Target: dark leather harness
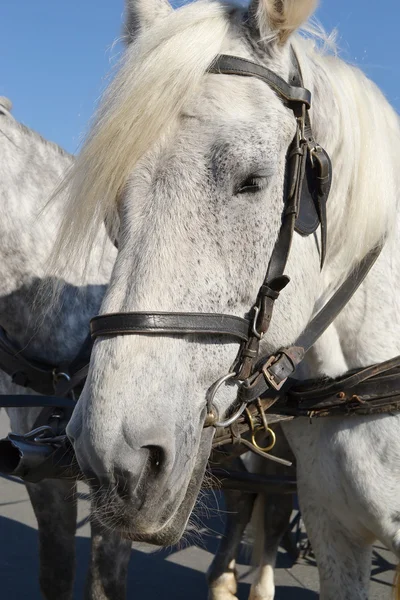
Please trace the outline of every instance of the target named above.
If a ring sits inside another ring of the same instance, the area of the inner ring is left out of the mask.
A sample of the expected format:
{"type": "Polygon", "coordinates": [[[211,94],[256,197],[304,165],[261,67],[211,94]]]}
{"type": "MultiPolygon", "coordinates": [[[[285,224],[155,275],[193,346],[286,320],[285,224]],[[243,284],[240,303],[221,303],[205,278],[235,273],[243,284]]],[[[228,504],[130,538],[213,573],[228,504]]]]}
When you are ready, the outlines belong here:
{"type": "MultiPolygon", "coordinates": [[[[239,441],[254,451],[266,455],[255,441],[255,432],[262,427],[268,431],[270,423],[298,416],[314,417],[342,414],[373,414],[400,410],[400,355],[382,364],[355,371],[337,380],[297,382],[294,377],[297,368],[309,350],[338,315],[364,280],[380,253],[381,247],[373,248],[356,267],[330,299],[309,323],[294,345],[267,357],[259,357],[260,342],[270,326],[274,304],[289,280],[284,273],[295,231],[304,236],[314,234],[319,227],[321,236],[320,259],[322,269],[326,253],[327,233],[326,205],[332,181],[332,167],[328,154],[314,139],[310,121],[311,93],[304,88],[299,64],[293,52],[294,69],[289,83],[263,66],[235,56],[219,55],[209,69],[209,73],[257,78],[267,84],[293,112],[296,123],[296,134],[287,152],[285,189],[281,227],[268,266],[266,274],[248,318],[221,314],[152,312],[115,313],[93,317],[90,326],[92,338],[126,335],[221,336],[236,340],[240,345],[237,356],[228,373],[211,386],[207,394],[208,414],[204,425],[218,428],[213,447],[239,441]],[[214,403],[217,390],[228,381],[238,383],[237,402],[223,421],[218,415],[214,403]],[[252,438],[251,443],[242,435],[250,430],[252,438]]],[[[72,393],[78,391],[89,369],[82,359],[90,350],[90,343],[86,342],[78,358],[72,365],[56,368],[27,361],[7,343],[5,333],[0,330],[0,368],[11,375],[16,383],[51,396],[46,397],[22,396],[3,396],[0,400],[2,406],[72,406],[76,403],[72,393]]]]}
{"type": "MultiPolygon", "coordinates": [[[[282,349],[274,355],[260,358],[259,353],[260,342],[270,326],[274,304],[283,288],[290,282],[284,272],[290,251],[294,230],[303,235],[310,235],[320,227],[321,237],[321,268],[324,262],[326,251],[326,205],[332,181],[331,162],[325,150],[314,140],[309,114],[311,95],[303,86],[301,73],[296,57],[293,53],[294,71],[288,83],[265,67],[237,57],[220,55],[209,69],[210,73],[258,78],[267,84],[293,112],[297,124],[295,136],[287,152],[286,171],[286,184],[281,226],[264,279],[250,313],[253,317],[246,319],[221,314],[140,312],[107,314],[95,317],[91,322],[92,338],[132,334],[161,335],[222,335],[238,340],[240,347],[236,360],[226,375],[212,385],[207,394],[208,414],[206,425],[221,428],[231,427],[238,419],[245,421],[249,405],[257,404],[263,412],[276,403],[274,410],[283,415],[295,416],[328,414],[330,407],[333,415],[338,412],[338,405],[347,412],[360,412],[360,403],[354,404],[352,391],[343,395],[338,403],[336,395],[332,402],[331,386],[339,394],[350,387],[355,380],[353,376],[321,388],[320,382],[305,382],[299,389],[295,385],[294,373],[305,355],[334,320],[361,284],[379,255],[381,248],[374,248],[357,266],[332,297],[312,320],[292,347],[282,349]],[[237,405],[224,421],[219,420],[213,401],[218,389],[229,381],[236,381],[239,386],[237,405]],[[321,406],[319,393],[327,387],[328,398],[321,406]]],[[[381,385],[377,378],[377,371],[384,373],[394,365],[400,365],[400,357],[395,357],[387,368],[387,363],[361,371],[359,376],[375,387],[381,385]]],[[[386,396],[379,401],[380,410],[393,410],[394,405],[400,404],[400,396],[396,402],[386,396]]],[[[266,419],[259,413],[260,424],[265,426],[266,419]]],[[[220,445],[220,438],[216,437],[216,445],[220,445]]]]}

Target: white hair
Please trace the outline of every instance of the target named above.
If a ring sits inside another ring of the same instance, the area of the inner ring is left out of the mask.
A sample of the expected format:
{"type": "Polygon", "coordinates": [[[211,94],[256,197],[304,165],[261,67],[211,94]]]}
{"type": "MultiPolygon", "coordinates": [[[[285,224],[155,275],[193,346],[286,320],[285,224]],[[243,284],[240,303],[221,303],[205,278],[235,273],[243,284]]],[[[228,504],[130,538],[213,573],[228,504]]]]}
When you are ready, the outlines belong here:
{"type": "Polygon", "coordinates": [[[319,143],[325,144],[331,153],[334,177],[331,196],[328,202],[328,260],[336,281],[342,278],[374,247],[390,235],[395,226],[400,184],[400,163],[396,153],[400,137],[400,119],[376,85],[365,76],[359,69],[349,65],[336,56],[325,56],[306,41],[296,38],[294,45],[301,62],[305,83],[314,82],[314,102],[311,117],[314,133],[319,143]]]}
{"type": "MultiPolygon", "coordinates": [[[[63,185],[69,192],[66,212],[53,257],[51,269],[59,273],[62,264],[86,264],[85,259],[103,222],[111,214],[135,164],[166,132],[198,89],[205,72],[221,49],[229,27],[229,17],[226,5],[201,0],[176,10],[139,34],[137,40],[127,48],[121,68],[105,95],[83,149],[63,185]]],[[[311,87],[317,100],[313,105],[311,117],[317,140],[331,151],[334,167],[334,181],[328,207],[329,224],[328,263],[339,276],[343,276],[375,245],[388,235],[395,220],[396,200],[399,196],[399,164],[393,153],[400,136],[399,118],[383,97],[379,89],[359,71],[333,56],[327,56],[311,42],[296,36],[292,40],[300,61],[306,86],[311,87]]],[[[331,41],[319,31],[314,37],[325,42],[331,41]]]]}
{"type": "Polygon", "coordinates": [[[102,223],[109,215],[135,164],[142,157],[176,120],[185,105],[198,89],[202,77],[220,50],[229,26],[227,8],[221,4],[202,0],[176,10],[150,28],[142,31],[136,40],[126,50],[120,70],[106,92],[98,111],[93,126],[80,154],[63,184],[68,190],[69,198],[66,212],[55,250],[51,267],[58,270],[60,264],[72,261],[79,262],[91,247],[102,223]]]}

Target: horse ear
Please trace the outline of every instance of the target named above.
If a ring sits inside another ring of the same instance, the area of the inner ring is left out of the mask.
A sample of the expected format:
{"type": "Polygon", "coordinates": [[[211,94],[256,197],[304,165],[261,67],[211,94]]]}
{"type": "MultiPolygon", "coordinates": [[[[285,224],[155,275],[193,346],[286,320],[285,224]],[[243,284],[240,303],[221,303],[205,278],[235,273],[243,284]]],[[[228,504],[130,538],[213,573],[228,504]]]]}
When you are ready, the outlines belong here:
{"type": "Polygon", "coordinates": [[[167,0],[125,0],[125,20],[124,31],[125,42],[128,44],[133,41],[140,30],[148,28],[160,19],[161,19],[168,15],[173,9],[167,0]]]}
{"type": "Polygon", "coordinates": [[[249,7],[249,13],[251,17],[252,24],[255,25],[262,38],[266,38],[272,34],[276,35],[279,43],[284,44],[292,33],[307,21],[317,7],[318,0],[252,0],[249,7]]]}

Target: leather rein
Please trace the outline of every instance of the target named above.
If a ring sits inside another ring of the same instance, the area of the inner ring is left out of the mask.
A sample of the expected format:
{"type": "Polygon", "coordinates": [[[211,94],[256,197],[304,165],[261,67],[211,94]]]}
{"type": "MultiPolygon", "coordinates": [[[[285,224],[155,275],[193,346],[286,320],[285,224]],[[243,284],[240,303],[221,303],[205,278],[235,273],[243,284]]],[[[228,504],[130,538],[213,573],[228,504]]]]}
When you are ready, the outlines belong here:
{"type": "MultiPolygon", "coordinates": [[[[328,382],[312,381],[299,385],[293,376],[306,354],[346,305],[364,280],[380,253],[381,246],[371,250],[309,323],[294,345],[266,357],[259,357],[260,343],[270,325],[274,304],[290,280],[284,273],[295,231],[303,236],[314,234],[319,227],[321,239],[320,255],[321,269],[325,260],[327,239],[326,205],[332,181],[332,167],[328,154],[314,139],[310,122],[311,93],[305,89],[297,57],[292,51],[294,69],[289,83],[263,66],[238,57],[219,55],[209,69],[209,73],[257,78],[267,84],[292,111],[296,122],[296,134],[287,152],[286,165],[286,184],[280,230],[261,286],[247,318],[223,314],[156,312],[139,312],[106,314],[94,317],[90,324],[92,340],[106,336],[134,335],[221,336],[235,340],[240,344],[237,356],[228,373],[213,384],[207,392],[207,414],[205,425],[219,428],[213,447],[239,441],[255,451],[271,458],[266,449],[259,448],[254,434],[260,427],[271,433],[268,423],[296,416],[326,416],[332,414],[367,414],[400,410],[400,356],[384,363],[348,374],[342,379],[328,382]],[[213,402],[218,391],[227,381],[238,385],[237,402],[223,421],[219,416],[213,402]],[[243,438],[242,433],[251,431],[252,443],[243,438]],[[265,414],[275,403],[277,415],[265,414]]],[[[74,407],[74,391],[79,393],[88,371],[87,361],[90,356],[91,342],[87,340],[72,365],[55,368],[26,360],[7,343],[4,331],[0,329],[0,368],[14,377],[14,382],[50,396],[2,396],[0,402],[1,406],[19,406],[74,407]]]]}

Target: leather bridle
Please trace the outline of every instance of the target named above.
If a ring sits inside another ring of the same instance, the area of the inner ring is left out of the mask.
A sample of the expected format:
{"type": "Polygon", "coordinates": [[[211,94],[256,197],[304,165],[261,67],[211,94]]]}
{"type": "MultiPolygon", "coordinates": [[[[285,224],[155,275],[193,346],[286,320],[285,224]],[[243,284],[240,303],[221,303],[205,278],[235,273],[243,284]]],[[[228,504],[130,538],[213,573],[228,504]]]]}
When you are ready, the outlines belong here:
{"type": "Polygon", "coordinates": [[[303,87],[302,77],[297,58],[293,52],[294,71],[288,83],[264,66],[233,56],[219,55],[209,69],[208,73],[253,77],[265,82],[293,112],[296,122],[296,134],[287,152],[286,169],[286,182],[281,227],[270,259],[265,277],[250,313],[251,319],[222,314],[156,312],[136,312],[107,314],[94,317],[91,322],[92,338],[133,334],[160,335],[220,335],[236,339],[240,344],[238,355],[228,374],[213,384],[207,393],[208,415],[205,424],[223,428],[232,424],[242,413],[248,405],[269,391],[278,398],[284,384],[294,372],[308,350],[334,319],[361,283],[376,259],[380,249],[374,249],[364,260],[314,319],[310,323],[295,345],[267,358],[259,359],[259,346],[270,325],[274,304],[283,288],[289,283],[289,278],[284,274],[295,230],[302,235],[311,235],[319,226],[321,231],[321,268],[324,262],[326,251],[326,204],[331,186],[332,174],[331,162],[326,152],[314,139],[310,121],[311,93],[303,87]],[[225,422],[218,419],[213,402],[216,393],[221,386],[229,380],[240,382],[238,397],[239,407],[225,422]]]}
{"type": "MultiPolygon", "coordinates": [[[[209,69],[209,73],[258,78],[272,88],[285,105],[292,110],[296,123],[296,134],[287,152],[285,186],[281,225],[264,280],[247,318],[223,314],[144,312],[107,314],[95,317],[91,322],[91,337],[129,335],[171,335],[222,336],[240,344],[236,359],[228,372],[210,387],[207,393],[207,415],[204,425],[219,428],[213,442],[213,448],[235,444],[283,464],[291,464],[270,454],[275,437],[268,424],[301,416],[310,418],[336,415],[393,413],[400,410],[400,355],[380,364],[350,372],[337,380],[311,380],[298,384],[293,375],[306,354],[341,311],[361,284],[379,255],[383,244],[373,249],[360,261],[338,289],[308,324],[293,346],[266,357],[259,357],[260,341],[268,330],[275,301],[289,280],[284,273],[295,231],[304,236],[312,234],[320,227],[320,259],[322,268],[326,252],[326,206],[332,179],[331,163],[327,154],[314,140],[309,114],[312,94],[304,88],[298,61],[293,51],[293,72],[288,83],[265,67],[238,57],[219,55],[209,69]],[[224,421],[219,420],[213,400],[220,387],[230,381],[239,385],[237,401],[224,421]],[[259,429],[265,430],[273,439],[268,448],[260,448],[255,437],[259,429]],[[267,413],[274,404],[274,414],[267,413]],[[250,433],[251,441],[242,436],[250,433]]],[[[42,395],[0,394],[0,407],[43,407],[30,433],[23,435],[12,434],[0,442],[0,457],[11,452],[13,461],[19,456],[18,467],[11,472],[29,481],[38,481],[48,477],[75,477],[80,472],[64,429],[75,406],[87,375],[92,344],[89,336],[75,358],[70,364],[53,365],[29,359],[9,339],[5,330],[0,327],[0,369],[11,376],[14,382],[42,395]]]]}

